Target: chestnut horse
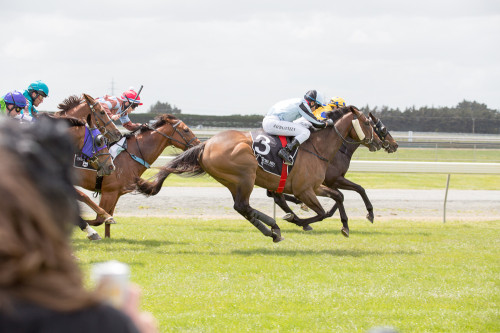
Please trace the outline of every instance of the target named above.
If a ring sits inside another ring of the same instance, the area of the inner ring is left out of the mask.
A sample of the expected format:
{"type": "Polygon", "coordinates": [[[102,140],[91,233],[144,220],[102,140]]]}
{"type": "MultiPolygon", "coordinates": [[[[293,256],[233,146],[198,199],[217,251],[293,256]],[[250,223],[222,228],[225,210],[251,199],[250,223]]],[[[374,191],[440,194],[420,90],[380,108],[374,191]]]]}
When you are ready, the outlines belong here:
{"type": "MultiPolygon", "coordinates": [[[[192,146],[200,144],[199,140],[187,125],[173,115],[166,114],[155,117],[155,122],[150,126],[143,126],[138,131],[131,133],[126,136],[127,149],[119,154],[114,161],[116,168],[115,174],[104,177],[102,182],[100,203],[98,207],[84,192],[79,191],[80,196],[79,200],[85,203],[97,213],[96,219],[86,222],[97,227],[106,221],[105,237],[110,237],[110,224],[116,223],[112,217],[119,198],[124,194],[131,192],[131,186],[160,155],[166,147],[172,145],[185,151],[192,146]]],[[[88,190],[96,190],[96,173],[88,170],[79,169],[77,173],[79,177],[78,185],[88,190]]]]}
{"type": "MultiPolygon", "coordinates": [[[[268,189],[275,190],[278,186],[281,177],[264,171],[259,167],[252,149],[252,139],[250,133],[231,130],[219,133],[214,136],[204,143],[188,150],[163,167],[152,182],[138,180],[136,185],[138,191],[148,195],[153,195],[159,192],[164,181],[171,173],[177,174],[198,175],[207,173],[230,190],[234,201],[234,209],[249,221],[266,236],[272,237],[274,243],[284,239],[281,235],[281,230],[273,218],[251,207],[249,203],[251,193],[255,185],[268,189]]],[[[355,106],[349,106],[327,114],[333,120],[340,112],[340,116],[333,126],[312,133],[309,139],[300,146],[296,158],[295,164],[287,179],[284,189],[285,193],[293,194],[319,215],[303,221],[304,225],[309,224],[313,220],[323,220],[327,215],[316,196],[323,196],[333,198],[335,195],[331,189],[322,185],[328,164],[338,150],[343,140],[348,137],[361,143],[373,150],[380,149],[381,141],[375,136],[367,118],[355,106]]],[[[349,228],[345,223],[344,227],[349,228]]]]}
{"type": "Polygon", "coordinates": [[[81,98],[74,95],[69,97],[57,106],[61,110],[52,114],[55,117],[72,117],[83,120],[87,119],[88,114],[91,116],[91,123],[95,125],[103,135],[107,138],[109,142],[113,142],[118,141],[121,137],[121,133],[98,102],[97,102],[90,96],[84,93],[81,98]]]}
{"type": "MultiPolygon", "coordinates": [[[[359,143],[343,143],[339,151],[330,162],[328,166],[323,184],[333,190],[343,189],[356,191],[362,198],[368,212],[366,217],[372,224],[374,219],[373,207],[363,187],[345,178],[345,175],[349,168],[351,159],[353,154],[359,146],[359,143]]],[[[371,124],[375,132],[382,141],[382,147],[389,153],[396,152],[398,147],[397,143],[387,129],[379,119],[370,112],[371,124]]],[[[294,219],[296,215],[289,207],[285,201],[289,201],[301,205],[301,201],[292,196],[280,194],[275,192],[268,191],[268,196],[272,196],[276,204],[284,210],[287,214],[283,219],[293,223],[294,219]]],[[[308,224],[303,230],[313,230],[308,224]]],[[[334,205],[340,205],[343,203],[337,203],[334,205]]],[[[334,206],[333,213],[336,210],[334,206]]]]}
{"type": "MultiPolygon", "coordinates": [[[[82,153],[84,150],[90,166],[96,170],[99,175],[108,175],[112,173],[115,168],[104,138],[101,134],[97,134],[98,130],[95,128],[89,128],[92,124],[90,115],[87,116],[87,120],[88,124],[82,120],[71,117],[65,117],[55,118],[48,114],[46,112],[40,116],[56,121],[60,121],[69,126],[68,131],[71,138],[73,139],[75,148],[75,153],[82,153]]],[[[92,240],[98,240],[100,237],[95,230],[90,227],[82,218],[78,223],[78,225],[81,230],[87,232],[87,237],[92,240]]],[[[77,193],[80,191],[74,189],[77,193]]]]}

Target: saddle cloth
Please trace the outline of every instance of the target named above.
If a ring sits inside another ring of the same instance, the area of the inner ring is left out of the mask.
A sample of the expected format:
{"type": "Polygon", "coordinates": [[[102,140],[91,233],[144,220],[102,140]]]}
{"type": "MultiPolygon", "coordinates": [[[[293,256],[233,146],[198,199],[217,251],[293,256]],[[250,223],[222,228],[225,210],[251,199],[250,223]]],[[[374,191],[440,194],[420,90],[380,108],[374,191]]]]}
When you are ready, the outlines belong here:
{"type": "MultiPolygon", "coordinates": [[[[109,149],[109,151],[113,160],[123,151],[126,150],[127,146],[126,138],[124,137],[112,145],[109,149]]],[[[91,167],[86,158],[83,154],[75,154],[74,158],[74,162],[73,166],[76,168],[89,170],[93,171],[97,171],[95,169],[91,167]]]]}
{"type": "MultiPolygon", "coordinates": [[[[282,166],[283,160],[278,155],[279,150],[283,147],[278,136],[268,134],[262,129],[261,129],[250,132],[252,139],[252,148],[259,166],[265,171],[281,177],[282,171],[282,166]]],[[[297,148],[292,151],[292,157],[295,158],[298,150],[297,148]]],[[[288,174],[291,172],[293,165],[288,166],[288,174]]],[[[288,143],[292,137],[287,137],[287,141],[288,143]]]]}
{"type": "Polygon", "coordinates": [[[91,167],[88,161],[86,156],[82,154],[75,154],[74,157],[74,161],[73,166],[76,168],[89,170],[94,171],[98,171],[91,167]]]}

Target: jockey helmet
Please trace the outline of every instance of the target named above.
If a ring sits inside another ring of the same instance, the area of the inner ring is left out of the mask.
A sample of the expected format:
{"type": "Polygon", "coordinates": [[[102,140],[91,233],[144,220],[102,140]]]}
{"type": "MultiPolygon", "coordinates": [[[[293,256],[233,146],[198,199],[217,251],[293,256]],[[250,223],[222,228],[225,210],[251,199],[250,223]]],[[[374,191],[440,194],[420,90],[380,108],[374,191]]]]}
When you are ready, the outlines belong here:
{"type": "Polygon", "coordinates": [[[331,105],[337,108],[345,107],[346,105],[345,100],[343,98],[339,97],[332,97],[329,103],[329,105],[331,105]]]}
{"type": "Polygon", "coordinates": [[[14,90],[14,91],[7,93],[3,98],[5,103],[9,104],[13,104],[14,106],[23,108],[25,107],[27,103],[26,99],[22,93],[14,90]]]}
{"type": "Polygon", "coordinates": [[[321,93],[320,93],[315,90],[309,90],[304,96],[304,98],[311,107],[311,102],[313,102],[318,106],[324,106],[324,99],[321,93]]]}
{"type": "Polygon", "coordinates": [[[49,90],[48,86],[44,83],[42,81],[38,80],[30,84],[27,90],[28,90],[29,93],[34,92],[36,92],[44,97],[48,97],[49,91],[49,90]]]}
{"type": "Polygon", "coordinates": [[[122,96],[122,100],[127,101],[132,104],[144,105],[143,104],[141,101],[140,103],[140,96],[137,95],[137,92],[136,92],[132,89],[125,91],[122,96]]]}

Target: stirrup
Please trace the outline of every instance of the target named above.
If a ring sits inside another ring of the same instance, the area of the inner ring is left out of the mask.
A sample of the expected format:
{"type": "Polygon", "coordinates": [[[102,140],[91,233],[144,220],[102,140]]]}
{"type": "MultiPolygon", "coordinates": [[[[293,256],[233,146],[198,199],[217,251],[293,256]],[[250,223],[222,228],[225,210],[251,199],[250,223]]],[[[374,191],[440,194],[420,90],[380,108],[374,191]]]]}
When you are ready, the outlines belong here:
{"type": "Polygon", "coordinates": [[[290,154],[286,148],[282,148],[278,153],[278,155],[281,159],[282,158],[284,164],[288,165],[292,165],[293,163],[293,162],[292,158],[290,154]]]}

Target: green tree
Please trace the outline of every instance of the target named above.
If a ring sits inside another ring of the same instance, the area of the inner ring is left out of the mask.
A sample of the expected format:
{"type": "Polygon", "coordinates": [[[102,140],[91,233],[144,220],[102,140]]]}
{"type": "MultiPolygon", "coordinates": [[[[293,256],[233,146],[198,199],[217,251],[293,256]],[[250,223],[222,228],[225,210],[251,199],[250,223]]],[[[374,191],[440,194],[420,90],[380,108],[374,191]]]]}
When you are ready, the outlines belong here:
{"type": "Polygon", "coordinates": [[[168,102],[163,103],[159,101],[158,102],[150,107],[149,112],[149,113],[156,114],[181,114],[181,109],[180,109],[175,106],[172,107],[168,102]]]}

